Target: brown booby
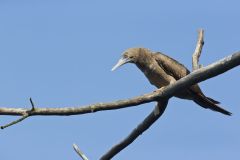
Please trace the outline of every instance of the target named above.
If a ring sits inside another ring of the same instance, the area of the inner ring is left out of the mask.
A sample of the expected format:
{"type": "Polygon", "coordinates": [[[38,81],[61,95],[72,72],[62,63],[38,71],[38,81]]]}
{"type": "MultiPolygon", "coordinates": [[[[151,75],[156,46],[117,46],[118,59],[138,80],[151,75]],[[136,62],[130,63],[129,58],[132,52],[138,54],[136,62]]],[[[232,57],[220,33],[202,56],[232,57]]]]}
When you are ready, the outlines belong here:
{"type": "MultiPolygon", "coordinates": [[[[189,74],[190,72],[185,66],[175,60],[164,54],[160,52],[153,52],[148,49],[144,48],[130,48],[123,53],[122,58],[118,62],[112,69],[112,71],[123,65],[127,63],[134,63],[145,75],[148,79],[150,83],[158,88],[161,88],[170,84],[171,84],[185,76],[189,74]]],[[[215,100],[204,95],[197,83],[196,84],[180,92],[176,93],[176,97],[184,99],[192,100],[199,105],[204,108],[208,108],[215,111],[222,113],[226,115],[231,115],[231,112],[224,109],[219,106],[219,102],[215,100]]]]}

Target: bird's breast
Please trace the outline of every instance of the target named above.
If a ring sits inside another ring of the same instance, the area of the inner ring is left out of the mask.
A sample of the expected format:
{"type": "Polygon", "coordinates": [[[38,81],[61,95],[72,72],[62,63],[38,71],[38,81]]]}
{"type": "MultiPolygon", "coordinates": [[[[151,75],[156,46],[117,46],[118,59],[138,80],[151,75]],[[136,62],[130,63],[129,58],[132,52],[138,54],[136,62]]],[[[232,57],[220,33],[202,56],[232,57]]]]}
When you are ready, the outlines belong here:
{"type": "Polygon", "coordinates": [[[168,78],[166,78],[166,75],[162,74],[157,70],[159,69],[153,68],[148,69],[150,70],[145,70],[144,73],[145,75],[148,79],[150,83],[158,88],[160,88],[164,86],[166,86],[170,84],[170,82],[168,78]]]}
{"type": "Polygon", "coordinates": [[[150,83],[158,88],[169,85],[172,81],[176,81],[175,80],[172,76],[167,74],[156,61],[152,60],[153,61],[148,60],[148,63],[137,63],[138,68],[141,70],[148,79],[150,83]]]}

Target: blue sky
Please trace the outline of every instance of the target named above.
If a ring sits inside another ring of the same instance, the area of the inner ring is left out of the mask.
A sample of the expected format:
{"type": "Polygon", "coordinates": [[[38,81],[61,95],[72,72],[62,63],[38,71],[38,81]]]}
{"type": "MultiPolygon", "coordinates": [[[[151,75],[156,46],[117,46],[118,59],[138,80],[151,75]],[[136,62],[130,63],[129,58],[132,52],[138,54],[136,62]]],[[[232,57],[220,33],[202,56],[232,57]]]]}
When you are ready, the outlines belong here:
{"type": "MultiPolygon", "coordinates": [[[[195,47],[198,27],[205,29],[205,43],[200,62],[205,66],[230,54],[240,50],[239,41],[240,16],[239,1],[235,0],[190,1],[156,0],[142,1],[132,0],[112,1],[108,0],[96,1],[70,0],[66,1],[48,0],[35,1],[31,0],[0,0],[0,70],[1,74],[0,83],[0,106],[30,108],[29,97],[33,98],[36,106],[45,107],[79,106],[99,102],[105,102],[132,97],[153,91],[154,89],[139,70],[133,65],[129,64],[114,72],[110,71],[124,50],[131,47],[145,47],[155,51],[161,51],[176,59],[191,69],[191,56],[195,47]]],[[[238,67],[224,74],[201,83],[202,89],[206,95],[221,101],[223,106],[234,114],[231,118],[212,111],[203,109],[191,101],[172,98],[164,115],[146,132],[131,145],[114,158],[118,160],[127,159],[180,159],[189,160],[216,159],[220,160],[231,159],[239,159],[240,137],[240,122],[239,75],[240,71],[238,67]]],[[[154,102],[144,105],[120,110],[99,112],[98,113],[66,117],[31,117],[16,125],[0,131],[0,151],[1,159],[6,160],[22,159],[27,160],[80,159],[72,148],[72,143],[76,143],[90,159],[97,159],[113,145],[123,138],[150,113],[154,106],[154,102]]],[[[2,126],[18,117],[1,116],[0,121],[2,126]]]]}

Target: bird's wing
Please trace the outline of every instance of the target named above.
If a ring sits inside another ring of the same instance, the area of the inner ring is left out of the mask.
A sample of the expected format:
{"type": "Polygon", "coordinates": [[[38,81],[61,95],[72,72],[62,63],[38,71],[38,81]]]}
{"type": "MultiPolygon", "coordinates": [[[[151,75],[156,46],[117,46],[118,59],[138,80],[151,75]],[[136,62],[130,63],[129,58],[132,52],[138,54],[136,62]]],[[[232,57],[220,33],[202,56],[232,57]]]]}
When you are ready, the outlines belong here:
{"type": "MultiPolygon", "coordinates": [[[[190,72],[184,65],[180,63],[168,56],[162,53],[159,52],[152,54],[159,65],[165,72],[173,77],[177,80],[182,79],[180,78],[184,77],[190,73],[190,72]]],[[[195,96],[194,101],[200,105],[206,108],[209,108],[216,111],[229,115],[231,115],[231,113],[225,110],[218,106],[219,102],[209,97],[206,97],[203,93],[197,83],[196,85],[192,85],[187,92],[189,94],[195,96]]]]}
{"type": "Polygon", "coordinates": [[[172,58],[160,52],[156,52],[158,53],[154,53],[153,55],[155,59],[159,65],[165,72],[173,77],[177,80],[178,80],[185,76],[189,74],[190,72],[185,66],[172,58]]]}
{"type": "MultiPolygon", "coordinates": [[[[173,77],[177,80],[182,79],[180,78],[184,77],[190,73],[190,71],[182,64],[170,57],[160,52],[156,52],[158,53],[154,53],[153,55],[155,59],[159,65],[165,72],[173,77]]],[[[215,104],[217,104],[221,103],[211,98],[205,96],[201,90],[198,84],[197,84],[190,86],[190,92],[193,93],[197,93],[203,96],[211,102],[215,104]]]]}

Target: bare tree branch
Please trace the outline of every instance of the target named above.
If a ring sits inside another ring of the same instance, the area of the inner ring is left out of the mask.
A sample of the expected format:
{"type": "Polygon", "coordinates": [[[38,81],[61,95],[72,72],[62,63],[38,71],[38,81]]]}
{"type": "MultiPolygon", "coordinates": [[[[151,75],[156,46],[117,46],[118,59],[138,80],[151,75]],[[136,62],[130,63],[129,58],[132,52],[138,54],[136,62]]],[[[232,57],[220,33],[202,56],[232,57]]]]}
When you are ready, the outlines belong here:
{"type": "Polygon", "coordinates": [[[20,108],[0,108],[0,115],[18,115],[23,117],[17,120],[6,125],[1,127],[2,129],[22,121],[26,118],[30,116],[43,115],[49,115],[47,116],[54,115],[63,116],[72,115],[83,114],[106,110],[110,110],[124,108],[154,101],[160,101],[163,99],[167,99],[173,96],[177,92],[187,87],[197,83],[218,75],[223,73],[239,65],[240,65],[240,52],[236,53],[205,67],[202,68],[195,71],[175,82],[175,83],[165,87],[164,90],[157,90],[152,93],[150,93],[140,96],[129,99],[123,100],[107,103],[99,103],[81,107],[74,107],[52,108],[34,108],[33,105],[31,110],[20,108]]]}
{"type": "Polygon", "coordinates": [[[156,107],[154,109],[144,120],[144,121],[139,124],[128,136],[119,143],[114,146],[106,153],[99,159],[102,160],[108,160],[115,156],[116,155],[122,150],[128,146],[130,144],[140,135],[150,127],[157,119],[161,117],[161,116],[164,112],[167,106],[168,100],[164,100],[164,98],[162,101],[157,103],[156,107]]]}
{"type": "MultiPolygon", "coordinates": [[[[157,90],[151,93],[129,99],[123,100],[107,103],[98,103],[90,105],[78,107],[74,107],[52,108],[38,108],[40,107],[34,109],[29,116],[43,115],[47,116],[56,115],[61,116],[65,116],[83,114],[89,113],[106,110],[110,110],[124,108],[138,105],[167,98],[173,96],[175,92],[180,91],[180,90],[197,83],[216,76],[225,72],[239,65],[240,65],[240,51],[234,54],[226,57],[220,60],[205,67],[199,69],[193,72],[179,80],[175,82],[175,83],[165,87],[164,90],[160,91],[157,90]]],[[[15,115],[22,116],[26,114],[29,110],[24,108],[0,108],[0,115],[15,115]]]]}
{"type": "Polygon", "coordinates": [[[193,71],[198,69],[201,68],[201,65],[199,65],[199,60],[202,50],[204,43],[204,31],[203,29],[199,29],[198,34],[198,39],[196,47],[194,52],[192,56],[192,69],[193,71]]]}
{"type": "MultiPolygon", "coordinates": [[[[98,103],[85,106],[76,107],[72,107],[52,108],[39,108],[41,107],[36,108],[31,112],[31,116],[41,115],[44,116],[49,116],[53,115],[60,116],[65,116],[82,114],[91,113],[99,111],[108,110],[119,109],[134,106],[153,101],[160,97],[158,97],[159,92],[155,91],[154,92],[135,97],[130,99],[114,101],[115,102],[103,103],[98,103]]],[[[5,115],[20,116],[25,115],[28,110],[29,109],[21,108],[12,108],[0,107],[0,115],[5,115]]]]}

